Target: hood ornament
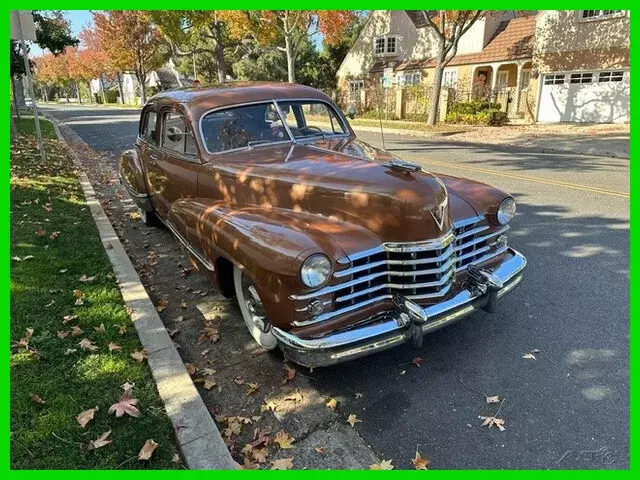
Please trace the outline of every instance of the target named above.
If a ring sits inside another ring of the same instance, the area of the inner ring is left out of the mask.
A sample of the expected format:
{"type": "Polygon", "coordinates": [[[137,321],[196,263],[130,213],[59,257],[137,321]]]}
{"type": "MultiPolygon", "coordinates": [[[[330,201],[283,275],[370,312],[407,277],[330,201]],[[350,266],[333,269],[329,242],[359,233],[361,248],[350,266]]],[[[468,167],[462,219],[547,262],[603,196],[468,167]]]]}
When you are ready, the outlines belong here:
{"type": "Polygon", "coordinates": [[[407,173],[411,173],[420,171],[423,169],[420,165],[403,160],[394,158],[388,162],[382,164],[382,166],[389,168],[393,170],[407,173]]]}
{"type": "Polygon", "coordinates": [[[441,232],[443,229],[444,221],[447,215],[447,198],[434,210],[429,212],[440,230],[441,232]]]}

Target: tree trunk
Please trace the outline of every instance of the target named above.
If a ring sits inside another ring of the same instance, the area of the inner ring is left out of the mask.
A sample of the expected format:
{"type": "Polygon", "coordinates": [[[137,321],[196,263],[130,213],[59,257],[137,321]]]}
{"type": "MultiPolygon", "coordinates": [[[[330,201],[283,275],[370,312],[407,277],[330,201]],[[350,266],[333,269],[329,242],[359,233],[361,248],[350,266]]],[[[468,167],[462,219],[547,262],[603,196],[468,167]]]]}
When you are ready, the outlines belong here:
{"type": "Polygon", "coordinates": [[[434,72],[434,78],[428,117],[427,124],[432,127],[436,124],[442,84],[444,65],[444,59],[439,56],[434,72]]]}
{"type": "Polygon", "coordinates": [[[18,107],[18,100],[17,95],[16,84],[14,76],[11,76],[11,80],[13,97],[13,107],[15,112],[18,119],[20,119],[20,113],[18,107]]]}
{"type": "Polygon", "coordinates": [[[117,78],[119,91],[120,95],[121,103],[124,104],[124,94],[123,90],[122,81],[121,77],[120,72],[117,72],[117,78]]]}
{"type": "Polygon", "coordinates": [[[79,82],[77,81],[75,81],[75,84],[76,94],[78,98],[78,102],[81,104],[83,103],[82,100],[80,92],[79,82]]]}
{"type": "Polygon", "coordinates": [[[106,99],[106,95],[104,85],[104,81],[102,75],[100,75],[99,79],[100,85],[100,89],[103,102],[103,104],[107,105],[106,104],[107,102],[106,99]]]}
{"type": "Polygon", "coordinates": [[[146,75],[143,71],[139,71],[137,75],[138,77],[138,81],[140,85],[141,93],[141,99],[142,105],[146,104],[147,100],[146,88],[145,87],[146,79],[146,75]]]}
{"type": "Polygon", "coordinates": [[[221,26],[218,22],[213,26],[213,31],[215,39],[215,48],[217,67],[217,71],[218,81],[224,84],[226,81],[227,68],[226,63],[224,57],[224,47],[222,41],[222,37],[221,26]]]}
{"type": "Polygon", "coordinates": [[[21,75],[15,76],[14,91],[15,99],[16,103],[15,106],[16,110],[21,109],[25,109],[26,107],[24,92],[24,86],[21,75]]]}
{"type": "Polygon", "coordinates": [[[288,78],[288,83],[296,83],[295,76],[295,56],[293,50],[293,44],[292,39],[290,33],[285,33],[285,44],[287,60],[288,78]]]}

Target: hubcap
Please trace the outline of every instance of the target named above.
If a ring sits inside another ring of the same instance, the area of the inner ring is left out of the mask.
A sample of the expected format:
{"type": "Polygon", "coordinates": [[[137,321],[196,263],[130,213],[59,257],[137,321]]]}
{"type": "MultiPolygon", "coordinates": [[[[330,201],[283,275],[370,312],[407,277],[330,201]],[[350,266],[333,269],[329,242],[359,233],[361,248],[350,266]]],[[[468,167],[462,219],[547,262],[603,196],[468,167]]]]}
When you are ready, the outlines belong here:
{"type": "Polygon", "coordinates": [[[245,275],[243,275],[242,282],[243,295],[245,300],[245,304],[250,315],[252,324],[254,325],[264,333],[268,332],[271,326],[267,319],[263,304],[259,297],[255,288],[247,278],[245,275]]]}

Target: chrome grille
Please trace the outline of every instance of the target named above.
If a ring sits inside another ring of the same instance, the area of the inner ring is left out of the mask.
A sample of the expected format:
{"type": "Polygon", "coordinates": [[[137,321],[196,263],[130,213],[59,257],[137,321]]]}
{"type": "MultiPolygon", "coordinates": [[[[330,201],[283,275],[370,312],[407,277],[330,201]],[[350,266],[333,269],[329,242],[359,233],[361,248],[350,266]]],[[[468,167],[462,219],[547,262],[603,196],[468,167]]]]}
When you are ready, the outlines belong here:
{"type": "Polygon", "coordinates": [[[400,243],[386,243],[378,247],[351,255],[339,262],[348,265],[346,269],[335,271],[333,284],[309,294],[295,296],[295,300],[304,300],[328,294],[333,294],[334,309],[306,321],[294,322],[298,327],[327,320],[336,316],[345,314],[393,297],[396,292],[412,300],[429,300],[440,301],[452,289],[455,273],[465,270],[468,265],[475,262],[481,263],[506,251],[506,241],[496,243],[497,239],[507,230],[508,226],[495,229],[488,225],[484,217],[475,217],[454,223],[454,229],[439,239],[420,242],[400,243]]]}

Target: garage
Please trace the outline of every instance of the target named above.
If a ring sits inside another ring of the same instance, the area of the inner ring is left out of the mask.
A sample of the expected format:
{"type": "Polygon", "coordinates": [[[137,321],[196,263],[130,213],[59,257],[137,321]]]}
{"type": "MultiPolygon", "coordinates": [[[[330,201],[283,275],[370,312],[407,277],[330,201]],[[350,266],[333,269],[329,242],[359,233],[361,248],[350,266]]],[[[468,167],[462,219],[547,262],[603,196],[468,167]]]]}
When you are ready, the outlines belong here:
{"type": "Polygon", "coordinates": [[[543,74],[537,122],[579,122],[622,123],[629,122],[629,99],[630,93],[629,70],[616,70],[584,71],[552,73],[543,74]]]}

